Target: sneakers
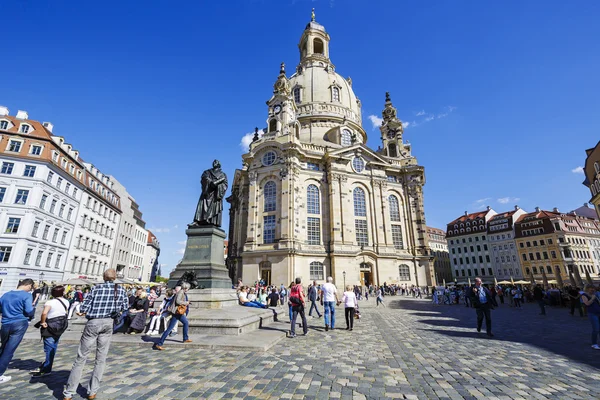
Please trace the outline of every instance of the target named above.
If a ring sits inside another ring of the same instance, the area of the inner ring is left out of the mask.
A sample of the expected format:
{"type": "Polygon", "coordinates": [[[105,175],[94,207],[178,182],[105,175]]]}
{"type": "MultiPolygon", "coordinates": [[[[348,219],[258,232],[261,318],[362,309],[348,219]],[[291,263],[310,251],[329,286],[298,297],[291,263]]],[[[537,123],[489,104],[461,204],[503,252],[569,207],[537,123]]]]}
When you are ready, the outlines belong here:
{"type": "Polygon", "coordinates": [[[153,349],[162,351],[162,350],[166,349],[165,348],[159,345],[155,344],[153,347],[153,349]]]}
{"type": "Polygon", "coordinates": [[[595,344],[591,346],[594,350],[595,349],[600,350],[600,346],[597,344],[595,344]]]}
{"type": "Polygon", "coordinates": [[[11,377],[9,376],[3,375],[1,376],[0,377],[0,384],[5,383],[11,380],[11,377]]]}
{"type": "Polygon", "coordinates": [[[34,373],[32,373],[32,377],[39,377],[51,375],[52,373],[51,371],[47,372],[38,371],[34,373]]]}

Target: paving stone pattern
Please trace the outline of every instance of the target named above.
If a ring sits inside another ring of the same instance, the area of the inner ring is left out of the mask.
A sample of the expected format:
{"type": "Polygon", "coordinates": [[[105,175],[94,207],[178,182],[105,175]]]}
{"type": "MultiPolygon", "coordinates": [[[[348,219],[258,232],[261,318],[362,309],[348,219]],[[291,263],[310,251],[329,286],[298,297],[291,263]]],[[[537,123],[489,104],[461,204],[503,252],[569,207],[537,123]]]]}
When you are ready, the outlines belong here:
{"type": "MultiPolygon", "coordinates": [[[[309,335],[281,341],[266,352],[259,352],[172,348],[160,352],[144,347],[113,343],[98,399],[426,399],[600,399],[600,351],[590,349],[590,325],[586,317],[571,316],[565,308],[548,309],[548,316],[540,316],[536,304],[527,304],[520,310],[502,306],[493,312],[495,338],[491,339],[475,330],[475,311],[463,306],[434,306],[429,301],[386,296],[387,308],[375,308],[373,300],[361,303],[362,319],[356,322],[354,332],[344,331],[343,309],[338,309],[336,330],[325,332],[322,319],[309,318],[309,335]]],[[[43,399],[62,398],[62,390],[75,356],[77,345],[60,344],[52,375],[33,380],[28,373],[43,357],[42,344],[29,341],[20,346],[7,373],[13,380],[0,386],[0,399],[43,399]]],[[[289,325],[281,322],[269,329],[289,329],[289,325]]],[[[93,363],[89,362],[83,377],[88,377],[93,363]]],[[[79,394],[85,396],[85,389],[80,388],[79,394]]]]}

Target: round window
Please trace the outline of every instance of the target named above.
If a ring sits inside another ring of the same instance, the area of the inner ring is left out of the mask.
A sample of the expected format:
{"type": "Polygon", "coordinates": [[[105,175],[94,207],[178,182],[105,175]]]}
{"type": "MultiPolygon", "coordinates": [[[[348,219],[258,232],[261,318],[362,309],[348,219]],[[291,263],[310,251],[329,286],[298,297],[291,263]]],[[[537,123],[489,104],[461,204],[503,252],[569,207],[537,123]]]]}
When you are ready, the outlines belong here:
{"type": "Polygon", "coordinates": [[[364,160],[360,157],[355,157],[353,160],[352,164],[355,171],[358,173],[362,172],[364,170],[365,166],[364,160]]]}
{"type": "Polygon", "coordinates": [[[276,158],[276,154],[274,152],[270,151],[265,154],[264,155],[262,159],[263,165],[268,166],[273,164],[274,163],[276,158]]]}

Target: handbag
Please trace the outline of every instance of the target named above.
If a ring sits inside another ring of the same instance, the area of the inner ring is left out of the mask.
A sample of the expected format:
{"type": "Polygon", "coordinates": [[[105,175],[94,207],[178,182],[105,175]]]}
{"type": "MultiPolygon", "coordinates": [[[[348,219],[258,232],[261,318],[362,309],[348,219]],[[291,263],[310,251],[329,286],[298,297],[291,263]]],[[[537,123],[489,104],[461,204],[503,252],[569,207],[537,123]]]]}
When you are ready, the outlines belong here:
{"type": "Polygon", "coordinates": [[[184,315],[186,313],[187,309],[187,305],[183,304],[179,304],[181,305],[177,305],[176,310],[176,314],[180,315],[184,315]]]}
{"type": "Polygon", "coordinates": [[[68,327],[68,321],[67,316],[68,310],[64,303],[59,299],[57,299],[64,308],[65,310],[65,314],[61,316],[56,317],[46,320],[47,327],[41,327],[41,321],[35,324],[34,327],[39,327],[40,331],[41,337],[53,337],[58,338],[65,332],[68,327]]]}

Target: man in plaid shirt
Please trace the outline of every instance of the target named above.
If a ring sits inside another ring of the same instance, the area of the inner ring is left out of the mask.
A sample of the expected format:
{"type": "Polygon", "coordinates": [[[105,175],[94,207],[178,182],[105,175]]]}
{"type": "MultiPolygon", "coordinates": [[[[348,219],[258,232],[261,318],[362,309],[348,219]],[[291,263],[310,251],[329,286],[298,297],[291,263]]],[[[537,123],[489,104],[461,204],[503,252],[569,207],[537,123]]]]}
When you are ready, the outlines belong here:
{"type": "Polygon", "coordinates": [[[111,316],[112,312],[122,312],[128,309],[129,303],[125,290],[114,283],[117,272],[113,269],[107,269],[103,276],[105,282],[94,287],[81,306],[79,315],[85,315],[88,320],[81,337],[76,359],[73,365],[64,394],[64,400],[71,400],[77,389],[88,356],[92,348],[96,345],[96,357],[93,371],[88,386],[88,399],[95,399],[104,370],[107,356],[113,332],[113,320],[111,316]]]}

